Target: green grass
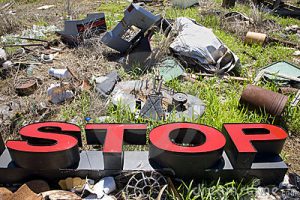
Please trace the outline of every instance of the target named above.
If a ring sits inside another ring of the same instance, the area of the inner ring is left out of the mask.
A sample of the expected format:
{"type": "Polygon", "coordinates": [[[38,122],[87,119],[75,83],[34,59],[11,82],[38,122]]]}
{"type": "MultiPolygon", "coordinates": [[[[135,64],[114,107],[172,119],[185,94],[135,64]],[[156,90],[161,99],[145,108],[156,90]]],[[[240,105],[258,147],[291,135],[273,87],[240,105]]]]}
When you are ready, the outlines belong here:
{"type": "MultiPolygon", "coordinates": [[[[199,184],[196,184],[192,181],[188,184],[184,182],[179,186],[177,190],[178,190],[180,198],[184,200],[195,200],[199,199],[204,200],[225,200],[229,199],[236,200],[245,200],[253,198],[255,194],[255,187],[257,183],[255,180],[253,182],[249,183],[238,182],[232,181],[233,182],[221,183],[219,179],[218,181],[207,183],[209,182],[203,182],[199,184]]],[[[176,195],[172,192],[170,194],[170,199],[176,199],[176,195]]]]}

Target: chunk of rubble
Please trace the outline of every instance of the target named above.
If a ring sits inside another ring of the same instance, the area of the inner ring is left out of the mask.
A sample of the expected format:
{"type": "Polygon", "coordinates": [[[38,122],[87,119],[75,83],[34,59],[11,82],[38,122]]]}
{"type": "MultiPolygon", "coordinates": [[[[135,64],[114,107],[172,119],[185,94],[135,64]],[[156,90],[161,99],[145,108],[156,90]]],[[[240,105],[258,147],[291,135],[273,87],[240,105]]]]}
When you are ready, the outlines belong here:
{"type": "Polygon", "coordinates": [[[12,195],[10,200],[42,200],[43,198],[42,196],[35,193],[25,184],[23,185],[12,195]]]}
{"type": "Polygon", "coordinates": [[[3,200],[10,200],[13,194],[11,191],[6,188],[2,187],[0,189],[0,199],[3,200]]]}
{"type": "Polygon", "coordinates": [[[114,71],[108,74],[108,75],[103,77],[99,77],[95,79],[96,83],[96,90],[101,96],[106,97],[109,95],[110,95],[114,88],[118,81],[119,82],[121,80],[117,72],[118,71],[114,71]]]}
{"type": "Polygon", "coordinates": [[[49,100],[53,103],[56,104],[58,104],[70,99],[72,99],[74,97],[74,93],[70,90],[63,84],[57,83],[59,84],[51,84],[47,91],[49,100]]]}
{"type": "Polygon", "coordinates": [[[78,178],[80,177],[75,177],[73,178],[69,177],[69,178],[58,181],[60,182],[58,183],[61,188],[61,189],[66,190],[72,191],[75,192],[82,192],[83,189],[85,184],[86,184],[86,180],[84,179],[78,178]]]}
{"type": "Polygon", "coordinates": [[[50,68],[48,72],[49,74],[50,75],[56,78],[61,79],[68,79],[72,77],[72,76],[68,69],[58,69],[50,68]]]}
{"type": "Polygon", "coordinates": [[[52,191],[48,191],[41,193],[41,194],[44,199],[51,200],[60,200],[64,199],[77,200],[81,200],[82,198],[75,194],[75,193],[67,191],[61,190],[50,190],[52,191]]]}

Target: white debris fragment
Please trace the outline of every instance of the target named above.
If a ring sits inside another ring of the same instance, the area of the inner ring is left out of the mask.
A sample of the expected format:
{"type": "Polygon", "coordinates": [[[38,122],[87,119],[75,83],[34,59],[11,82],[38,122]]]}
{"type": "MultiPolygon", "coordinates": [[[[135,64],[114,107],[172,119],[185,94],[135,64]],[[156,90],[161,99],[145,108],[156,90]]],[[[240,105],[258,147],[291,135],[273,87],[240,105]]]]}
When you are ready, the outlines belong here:
{"type": "Polygon", "coordinates": [[[0,48],[0,63],[2,63],[6,61],[7,59],[7,55],[4,49],[0,48]]]}
{"type": "Polygon", "coordinates": [[[41,60],[45,63],[52,63],[55,57],[55,55],[53,54],[41,54],[41,60]]]}
{"type": "Polygon", "coordinates": [[[116,185],[115,181],[113,177],[106,177],[97,182],[92,188],[89,184],[85,189],[91,193],[97,196],[96,198],[99,199],[109,199],[108,193],[109,194],[115,190],[116,190],[116,185]]]}
{"type": "Polygon", "coordinates": [[[121,105],[129,108],[131,112],[135,112],[136,110],[136,99],[134,95],[125,93],[121,91],[118,91],[117,93],[112,96],[112,103],[115,105],[121,105]]]}
{"type": "Polygon", "coordinates": [[[288,175],[285,175],[283,181],[279,184],[279,188],[282,189],[289,189],[293,187],[294,186],[290,184],[289,177],[288,175]]]}
{"type": "Polygon", "coordinates": [[[258,187],[255,194],[255,200],[276,200],[276,197],[275,197],[269,193],[266,189],[267,188],[259,187],[258,187]]]}
{"type": "Polygon", "coordinates": [[[66,79],[71,78],[71,75],[68,69],[58,69],[50,68],[48,72],[49,72],[49,76],[50,75],[57,78],[62,79],[66,79]]]}
{"type": "Polygon", "coordinates": [[[300,56],[300,51],[298,50],[294,52],[293,55],[294,56],[300,56]]]}
{"type": "Polygon", "coordinates": [[[43,5],[45,6],[38,7],[37,10],[45,10],[49,9],[53,7],[55,7],[55,5],[43,5]]]}
{"type": "Polygon", "coordinates": [[[30,29],[24,30],[20,35],[16,34],[11,34],[3,36],[0,37],[0,42],[4,43],[15,44],[22,44],[27,42],[27,40],[24,40],[16,37],[30,38],[35,39],[44,39],[47,35],[49,33],[55,33],[53,32],[60,30],[55,26],[54,25],[48,26],[42,26],[32,25],[34,26],[30,29]]]}

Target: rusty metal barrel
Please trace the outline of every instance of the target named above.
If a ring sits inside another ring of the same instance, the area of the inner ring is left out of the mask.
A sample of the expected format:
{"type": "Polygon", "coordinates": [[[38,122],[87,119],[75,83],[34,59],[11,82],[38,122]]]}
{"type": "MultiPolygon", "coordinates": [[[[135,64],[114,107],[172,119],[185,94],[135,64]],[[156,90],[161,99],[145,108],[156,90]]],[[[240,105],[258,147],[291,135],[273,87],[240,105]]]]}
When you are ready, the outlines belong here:
{"type": "Polygon", "coordinates": [[[252,85],[248,85],[243,92],[241,96],[240,103],[248,106],[251,108],[264,110],[272,115],[276,116],[280,116],[282,113],[285,107],[288,100],[288,97],[284,95],[268,90],[252,85]]]}

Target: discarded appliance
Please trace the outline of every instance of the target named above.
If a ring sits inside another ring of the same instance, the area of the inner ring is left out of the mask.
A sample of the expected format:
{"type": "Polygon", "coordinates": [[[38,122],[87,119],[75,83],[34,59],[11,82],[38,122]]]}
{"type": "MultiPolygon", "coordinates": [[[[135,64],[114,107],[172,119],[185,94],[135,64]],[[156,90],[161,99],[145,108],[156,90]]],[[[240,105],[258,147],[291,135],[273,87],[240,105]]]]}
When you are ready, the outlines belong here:
{"type": "Polygon", "coordinates": [[[64,23],[64,29],[65,30],[56,32],[62,37],[62,41],[69,45],[74,46],[78,45],[82,40],[84,37],[84,39],[89,38],[95,35],[99,35],[101,33],[105,32],[107,29],[105,18],[105,14],[103,13],[91,13],[93,14],[88,14],[86,18],[82,20],[66,20],[64,23]]]}
{"type": "Polygon", "coordinates": [[[197,119],[202,116],[205,110],[205,104],[198,98],[189,94],[177,93],[167,88],[164,88],[162,84],[162,79],[159,77],[155,77],[152,81],[148,80],[143,80],[129,81],[119,82],[112,93],[112,103],[115,105],[122,105],[129,108],[132,113],[136,113],[137,115],[147,119],[164,119],[170,117],[174,117],[178,119],[185,118],[192,118],[197,119]]]}
{"type": "Polygon", "coordinates": [[[157,199],[164,200],[168,199],[166,193],[161,194],[161,198],[158,198],[160,193],[164,186],[168,184],[167,180],[160,173],[156,172],[145,172],[141,171],[134,174],[133,175],[129,180],[127,184],[123,190],[126,195],[127,198],[132,199],[157,199]]]}
{"type": "Polygon", "coordinates": [[[185,9],[186,8],[190,7],[199,3],[199,0],[172,0],[172,2],[173,6],[185,9]]]}
{"type": "Polygon", "coordinates": [[[284,110],[288,100],[288,97],[284,95],[268,90],[252,85],[248,85],[241,95],[240,103],[246,105],[247,105],[251,108],[263,111],[265,110],[267,112],[274,116],[280,116],[284,110]]]}
{"type": "Polygon", "coordinates": [[[47,91],[49,99],[52,103],[57,104],[65,101],[74,97],[74,93],[70,90],[66,88],[68,87],[62,83],[63,84],[57,83],[59,84],[51,84],[47,91]]]}
{"type": "Polygon", "coordinates": [[[196,71],[201,71],[209,73],[221,74],[230,72],[234,69],[237,69],[240,65],[239,58],[215,36],[211,30],[198,24],[190,19],[182,17],[176,19],[175,26],[176,31],[178,31],[178,35],[170,46],[175,55],[185,63],[194,67],[196,71]]]}
{"type": "Polygon", "coordinates": [[[72,77],[72,76],[68,69],[58,69],[50,68],[48,72],[49,74],[50,75],[59,79],[68,79],[72,77]]]}
{"type": "Polygon", "coordinates": [[[35,90],[36,90],[38,86],[37,84],[37,80],[35,79],[22,79],[18,80],[18,82],[15,87],[16,93],[20,96],[25,96],[33,94],[35,90]]]}
{"type": "Polygon", "coordinates": [[[159,22],[162,19],[160,15],[154,15],[150,12],[136,4],[132,4],[124,11],[124,17],[121,21],[113,30],[108,32],[103,36],[101,41],[108,46],[120,52],[120,53],[124,53],[137,42],[143,37],[144,33],[155,24],[159,22]]]}
{"type": "Polygon", "coordinates": [[[260,70],[254,81],[254,84],[257,84],[263,77],[264,79],[265,80],[272,81],[276,83],[281,86],[288,86],[300,89],[300,68],[297,66],[293,64],[284,61],[280,61],[272,64],[268,66],[261,69],[260,70]]]}
{"type": "Polygon", "coordinates": [[[113,91],[116,84],[121,80],[117,72],[118,71],[114,71],[110,73],[107,76],[101,77],[96,78],[96,91],[101,95],[104,97],[107,97],[113,91]]]}
{"type": "Polygon", "coordinates": [[[159,67],[159,73],[162,77],[165,82],[167,82],[173,79],[177,78],[182,75],[184,74],[184,69],[182,66],[175,58],[171,57],[166,57],[168,58],[163,59],[160,64],[159,67]]]}

